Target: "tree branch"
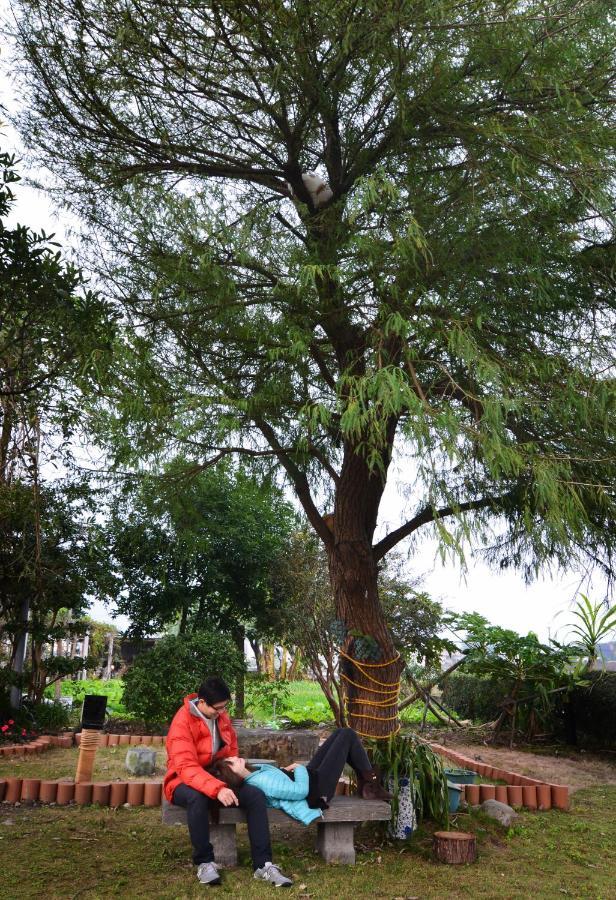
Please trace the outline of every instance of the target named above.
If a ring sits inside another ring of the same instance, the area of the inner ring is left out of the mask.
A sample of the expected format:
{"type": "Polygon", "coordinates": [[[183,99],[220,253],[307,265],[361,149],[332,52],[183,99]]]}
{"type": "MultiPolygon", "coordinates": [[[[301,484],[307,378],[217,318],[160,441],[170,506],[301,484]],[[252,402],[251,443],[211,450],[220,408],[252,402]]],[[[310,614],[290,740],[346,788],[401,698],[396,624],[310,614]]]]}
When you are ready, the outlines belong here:
{"type": "Polygon", "coordinates": [[[490,496],[449,506],[436,510],[431,507],[426,507],[418,515],[390,533],[373,547],[373,554],[375,561],[379,561],[384,556],[399,542],[410,535],[421,526],[449,516],[472,510],[477,510],[489,507],[496,507],[509,496],[511,492],[497,497],[490,496]]]}

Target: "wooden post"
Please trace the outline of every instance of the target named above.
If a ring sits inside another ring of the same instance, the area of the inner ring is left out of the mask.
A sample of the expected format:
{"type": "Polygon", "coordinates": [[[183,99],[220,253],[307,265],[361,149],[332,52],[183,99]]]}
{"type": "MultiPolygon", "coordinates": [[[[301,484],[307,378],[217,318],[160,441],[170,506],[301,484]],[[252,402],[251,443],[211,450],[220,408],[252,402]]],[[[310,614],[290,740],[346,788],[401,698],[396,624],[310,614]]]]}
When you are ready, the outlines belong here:
{"type": "Polygon", "coordinates": [[[474,862],[477,856],[476,843],[476,839],[474,835],[468,833],[455,831],[446,832],[440,831],[434,834],[433,848],[436,856],[440,861],[450,864],[461,864],[474,862]]]}

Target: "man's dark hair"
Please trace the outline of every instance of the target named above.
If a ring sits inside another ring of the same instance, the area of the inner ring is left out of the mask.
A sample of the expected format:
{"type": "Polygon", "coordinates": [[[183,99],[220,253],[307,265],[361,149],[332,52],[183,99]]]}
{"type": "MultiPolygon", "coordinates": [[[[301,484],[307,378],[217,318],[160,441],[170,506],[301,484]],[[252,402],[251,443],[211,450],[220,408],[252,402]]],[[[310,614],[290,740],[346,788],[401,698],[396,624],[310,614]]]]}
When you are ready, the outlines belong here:
{"type": "Polygon", "coordinates": [[[231,699],[231,694],[228,686],[224,680],[216,676],[212,676],[205,679],[198,689],[198,697],[206,701],[207,704],[211,706],[231,699]]]}

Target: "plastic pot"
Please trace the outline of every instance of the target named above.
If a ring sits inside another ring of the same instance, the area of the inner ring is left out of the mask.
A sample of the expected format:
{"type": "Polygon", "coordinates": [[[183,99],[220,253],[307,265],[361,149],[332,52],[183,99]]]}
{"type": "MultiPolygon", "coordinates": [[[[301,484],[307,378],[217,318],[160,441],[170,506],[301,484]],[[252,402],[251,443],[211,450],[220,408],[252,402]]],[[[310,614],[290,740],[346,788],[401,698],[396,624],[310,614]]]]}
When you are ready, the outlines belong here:
{"type": "Polygon", "coordinates": [[[461,788],[457,785],[449,781],[448,782],[449,813],[454,813],[458,810],[461,792],[461,788]]]}

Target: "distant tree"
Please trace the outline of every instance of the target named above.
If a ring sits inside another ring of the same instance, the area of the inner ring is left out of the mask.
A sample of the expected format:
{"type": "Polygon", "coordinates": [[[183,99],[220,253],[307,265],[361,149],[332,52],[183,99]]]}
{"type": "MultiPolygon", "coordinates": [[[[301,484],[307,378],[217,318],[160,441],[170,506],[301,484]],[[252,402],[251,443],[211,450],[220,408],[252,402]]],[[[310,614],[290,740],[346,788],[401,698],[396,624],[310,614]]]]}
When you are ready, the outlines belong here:
{"type": "MultiPolygon", "coordinates": [[[[82,515],[88,492],[82,484],[45,486],[41,476],[42,465],[60,457],[67,461],[67,441],[80,423],[80,406],[85,392],[90,391],[110,358],[115,330],[111,306],[86,288],[82,272],[62,259],[58,246],[43,233],[39,234],[22,225],[7,229],[4,221],[15,199],[11,188],[19,179],[13,157],[0,152],[0,538],[0,632],[11,642],[10,665],[16,677],[6,675],[6,683],[19,682],[25,665],[26,637],[30,634],[29,693],[39,699],[50,676],[75,671],[76,662],[59,661],[46,654],[46,648],[63,630],[57,612],[71,603],[76,616],[85,606],[84,591],[92,586],[92,562],[85,548],[85,524],[82,515]]],[[[13,693],[13,704],[19,704],[19,691],[13,693]]]]}
{"type": "MultiPolygon", "coordinates": [[[[534,573],[540,564],[590,558],[612,573],[616,531],[614,420],[614,149],[615,26],[612,0],[443,1],[305,0],[241,3],[132,0],[15,0],[26,101],[19,121],[27,140],[58,177],[64,200],[88,220],[129,321],[127,357],[118,371],[115,409],[105,408],[104,421],[122,460],[139,460],[183,444],[201,465],[232,453],[275,463],[285,474],[325,550],[338,619],[350,630],[369,635],[381,654],[381,680],[395,688],[402,668],[379,596],[378,565],[399,542],[428,528],[454,554],[470,536],[489,548],[492,561],[534,573]],[[396,451],[405,463],[410,495],[405,521],[381,538],[374,538],[389,468],[396,451]]],[[[370,717],[368,683],[356,670],[351,725],[381,738],[397,728],[395,703],[370,717]]]]}
{"type": "MultiPolygon", "coordinates": [[[[231,634],[240,653],[244,653],[244,638],[259,640],[270,634],[274,603],[269,585],[271,570],[294,525],[296,516],[280,490],[267,480],[259,482],[242,471],[233,471],[224,465],[196,473],[183,459],[168,465],[163,474],[146,476],[119,496],[113,506],[108,537],[115,582],[112,597],[119,613],[130,617],[129,635],[140,637],[176,624],[180,634],[212,630],[231,634]]],[[[241,704],[242,684],[235,702],[241,704]]]]}
{"type": "MultiPolygon", "coordinates": [[[[8,487],[0,485],[0,633],[12,645],[8,668],[15,658],[24,630],[28,633],[28,652],[25,660],[23,686],[34,701],[39,702],[47,685],[60,678],[75,674],[84,666],[83,656],[56,653],[57,642],[83,636],[86,625],[83,620],[91,596],[101,595],[106,574],[105,561],[92,552],[89,524],[83,508],[83,491],[74,486],[55,485],[42,487],[36,501],[31,488],[18,482],[8,487]],[[28,620],[24,622],[22,611],[26,602],[29,610],[28,620]]],[[[5,682],[12,683],[7,672],[5,682]]]]}

